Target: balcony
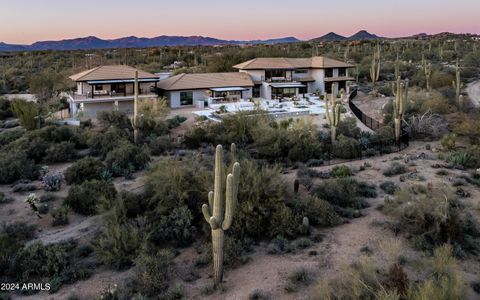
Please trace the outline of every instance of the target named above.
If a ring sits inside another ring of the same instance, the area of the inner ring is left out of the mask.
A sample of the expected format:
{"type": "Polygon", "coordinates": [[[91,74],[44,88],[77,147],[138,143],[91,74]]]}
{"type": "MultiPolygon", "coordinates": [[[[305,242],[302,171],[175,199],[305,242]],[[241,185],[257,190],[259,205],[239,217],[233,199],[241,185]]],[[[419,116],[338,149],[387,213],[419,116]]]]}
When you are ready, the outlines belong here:
{"type": "MultiPolygon", "coordinates": [[[[74,102],[82,103],[91,102],[102,102],[125,101],[134,100],[134,93],[111,93],[103,91],[97,91],[92,96],[91,92],[85,94],[79,95],[75,92],[69,93],[69,98],[74,102]]],[[[156,98],[159,96],[155,92],[149,91],[141,91],[139,94],[139,98],[156,98]]]]}
{"type": "Polygon", "coordinates": [[[315,79],[311,77],[307,76],[296,76],[276,77],[268,77],[262,76],[261,79],[262,82],[272,83],[291,82],[304,82],[315,81],[315,79]]]}

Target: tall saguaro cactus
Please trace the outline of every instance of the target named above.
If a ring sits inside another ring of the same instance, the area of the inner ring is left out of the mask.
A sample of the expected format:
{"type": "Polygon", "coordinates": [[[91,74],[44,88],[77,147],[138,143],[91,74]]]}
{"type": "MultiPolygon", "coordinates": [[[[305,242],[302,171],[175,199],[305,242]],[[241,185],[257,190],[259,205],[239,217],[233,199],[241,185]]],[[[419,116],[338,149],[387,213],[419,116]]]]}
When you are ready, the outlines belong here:
{"type": "Polygon", "coordinates": [[[424,66],[424,70],[426,81],[426,86],[427,92],[430,92],[431,88],[430,84],[430,80],[432,75],[432,67],[431,63],[429,63],[425,62],[424,66]]]}
{"type": "Polygon", "coordinates": [[[400,76],[397,77],[396,86],[392,83],[392,92],[395,97],[394,110],[394,115],[395,137],[398,143],[400,139],[401,127],[401,123],[405,113],[408,100],[408,80],[402,81],[400,76]]]}
{"type": "Polygon", "coordinates": [[[341,117],[340,110],[340,106],[338,105],[337,104],[335,92],[335,83],[332,83],[331,105],[331,109],[328,98],[328,93],[325,97],[325,102],[326,118],[331,130],[331,137],[332,145],[335,143],[336,139],[336,130],[341,117]]]}
{"type": "Polygon", "coordinates": [[[138,142],[138,132],[139,132],[137,116],[138,112],[138,98],[139,90],[138,75],[138,71],[135,71],[134,88],[134,110],[133,115],[131,121],[134,132],[134,143],[137,144],[138,142]]]}
{"type": "Polygon", "coordinates": [[[456,91],[456,98],[458,107],[460,107],[462,106],[461,95],[461,89],[463,88],[463,84],[461,81],[461,72],[459,64],[459,62],[457,59],[456,68],[456,79],[453,81],[452,82],[453,87],[456,91]]]}
{"type": "Polygon", "coordinates": [[[376,85],[376,84],[379,79],[380,73],[380,61],[381,59],[380,46],[378,43],[377,45],[374,49],[373,56],[370,69],[370,75],[372,82],[372,95],[377,97],[378,93],[376,85]]]}
{"type": "Polygon", "coordinates": [[[216,146],[215,163],[215,174],[214,191],[210,191],[208,195],[209,204],[203,204],[202,209],[203,215],[206,221],[210,224],[212,235],[213,261],[214,275],[214,287],[218,286],[222,281],[223,275],[223,257],[224,231],[229,229],[232,223],[237,199],[240,171],[240,165],[237,161],[233,165],[233,169],[232,173],[228,174],[226,180],[226,189],[225,186],[223,155],[223,149],[221,145],[216,146]]]}

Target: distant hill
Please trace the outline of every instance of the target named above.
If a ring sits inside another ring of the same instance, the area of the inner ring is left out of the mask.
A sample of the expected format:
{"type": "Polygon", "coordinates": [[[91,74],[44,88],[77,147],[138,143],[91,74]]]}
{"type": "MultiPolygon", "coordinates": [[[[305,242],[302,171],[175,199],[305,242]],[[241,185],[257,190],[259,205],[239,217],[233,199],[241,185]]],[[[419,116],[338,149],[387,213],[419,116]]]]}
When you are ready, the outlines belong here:
{"type": "Polygon", "coordinates": [[[383,38],[376,35],[370,33],[365,30],[362,30],[349,37],[348,40],[369,40],[380,39],[383,38]]]}
{"type": "Polygon", "coordinates": [[[299,40],[293,37],[288,37],[275,39],[261,40],[245,41],[223,40],[209,37],[197,36],[169,36],[163,35],[158,37],[148,38],[140,38],[133,36],[107,40],[101,39],[94,36],[83,37],[83,38],[68,39],[56,41],[42,41],[36,42],[30,45],[17,45],[0,43],[0,51],[24,51],[47,50],[80,50],[95,49],[118,48],[141,48],[167,46],[195,46],[199,45],[206,46],[236,44],[266,44],[289,43],[299,42],[299,40]]]}
{"type": "Polygon", "coordinates": [[[343,36],[337,34],[333,32],[331,32],[327,34],[318,38],[313,39],[312,41],[320,42],[324,42],[341,41],[346,40],[347,38],[343,36]]]}
{"type": "Polygon", "coordinates": [[[372,34],[364,30],[362,30],[349,37],[342,36],[336,33],[332,32],[318,38],[313,39],[310,41],[321,42],[326,42],[341,41],[350,40],[354,41],[363,40],[370,40],[379,39],[383,38],[374,34],[372,34]]]}

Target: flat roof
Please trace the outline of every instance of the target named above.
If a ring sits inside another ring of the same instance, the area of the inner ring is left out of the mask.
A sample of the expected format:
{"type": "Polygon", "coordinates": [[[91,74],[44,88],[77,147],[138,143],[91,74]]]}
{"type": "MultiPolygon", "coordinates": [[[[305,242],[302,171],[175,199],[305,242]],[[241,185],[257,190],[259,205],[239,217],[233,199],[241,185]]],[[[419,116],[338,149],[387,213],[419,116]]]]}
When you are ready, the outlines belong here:
{"type": "Polygon", "coordinates": [[[323,68],[339,68],[341,67],[350,68],[354,67],[354,65],[330,58],[325,57],[321,56],[314,56],[316,57],[304,58],[297,58],[275,57],[264,57],[256,58],[236,65],[233,67],[242,70],[251,70],[274,69],[300,69],[323,68]]]}

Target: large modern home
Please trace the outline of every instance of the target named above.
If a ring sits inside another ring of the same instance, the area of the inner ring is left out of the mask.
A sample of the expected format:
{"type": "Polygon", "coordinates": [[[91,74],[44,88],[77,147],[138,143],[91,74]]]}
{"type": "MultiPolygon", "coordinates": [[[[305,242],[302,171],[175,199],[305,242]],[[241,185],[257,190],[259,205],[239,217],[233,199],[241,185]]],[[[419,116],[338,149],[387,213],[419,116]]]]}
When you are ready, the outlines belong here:
{"type": "Polygon", "coordinates": [[[248,109],[255,105],[249,100],[257,98],[279,102],[305,99],[320,94],[338,93],[342,89],[349,94],[349,82],[355,79],[349,75],[349,69],[355,65],[324,57],[294,58],[274,57],[276,58],[257,58],[232,66],[240,72],[181,74],[171,76],[167,73],[152,74],[125,65],[109,66],[102,66],[79,73],[70,77],[77,85],[77,90],[70,97],[72,115],[76,115],[79,110],[86,116],[94,116],[98,111],[116,109],[130,113],[133,109],[134,75],[138,71],[140,97],[165,97],[171,108],[193,107],[202,108],[207,106],[214,109],[226,104],[234,104],[237,109],[248,109]],[[335,88],[332,92],[332,83],[335,88]]]}
{"type": "Polygon", "coordinates": [[[252,97],[252,90],[254,83],[248,74],[240,72],[232,72],[228,73],[208,73],[186,74],[181,74],[162,80],[158,84],[159,95],[165,97],[169,102],[171,108],[178,108],[188,106],[195,106],[201,108],[205,106],[214,107],[223,103],[241,102],[245,102],[252,97]]]}
{"type": "Polygon", "coordinates": [[[257,97],[265,99],[278,99],[298,97],[304,94],[313,93],[328,94],[332,93],[331,88],[334,82],[335,89],[334,93],[338,93],[341,88],[348,93],[349,87],[348,82],[354,80],[349,74],[349,69],[354,67],[354,65],[328,58],[319,56],[308,58],[286,58],[282,57],[268,58],[256,58],[233,66],[240,71],[249,74],[255,85],[253,89],[253,97],[257,97]]]}
{"type": "Polygon", "coordinates": [[[139,90],[139,97],[157,97],[156,88],[159,81],[159,76],[125,65],[113,65],[109,66],[100,66],[68,77],[76,83],[77,88],[75,92],[70,95],[71,113],[74,117],[80,111],[86,116],[95,116],[98,111],[116,109],[129,113],[133,111],[134,86],[135,72],[138,72],[139,90]]]}

